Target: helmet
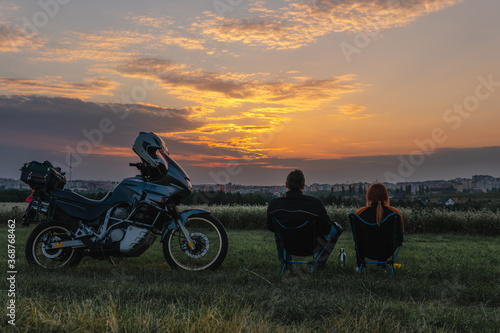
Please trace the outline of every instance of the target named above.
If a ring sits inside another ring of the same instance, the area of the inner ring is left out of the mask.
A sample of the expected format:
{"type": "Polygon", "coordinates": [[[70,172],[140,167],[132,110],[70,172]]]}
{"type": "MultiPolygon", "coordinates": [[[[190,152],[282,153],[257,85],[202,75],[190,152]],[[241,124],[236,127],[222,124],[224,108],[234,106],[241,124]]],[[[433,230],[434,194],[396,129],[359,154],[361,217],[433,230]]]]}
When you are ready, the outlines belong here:
{"type": "Polygon", "coordinates": [[[157,152],[159,150],[161,155],[165,156],[169,154],[167,147],[162,139],[152,132],[140,132],[133,145],[132,149],[142,160],[146,164],[150,167],[158,167],[162,160],[158,157],[157,152]]]}

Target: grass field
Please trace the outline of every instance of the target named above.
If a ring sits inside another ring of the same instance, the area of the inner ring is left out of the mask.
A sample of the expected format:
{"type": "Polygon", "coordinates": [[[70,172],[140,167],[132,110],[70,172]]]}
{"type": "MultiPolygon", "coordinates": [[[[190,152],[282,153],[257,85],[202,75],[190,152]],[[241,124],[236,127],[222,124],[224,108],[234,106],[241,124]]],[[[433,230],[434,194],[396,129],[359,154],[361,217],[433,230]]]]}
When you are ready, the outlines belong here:
{"type": "MultiPolygon", "coordinates": [[[[24,257],[24,244],[32,227],[17,226],[15,231],[17,260],[16,289],[16,325],[15,330],[2,319],[0,331],[33,332],[304,332],[500,332],[500,245],[499,238],[456,235],[407,235],[400,257],[402,267],[396,271],[396,279],[391,278],[389,272],[375,267],[366,270],[361,277],[356,275],[352,235],[346,232],[340,238],[334,254],[326,268],[311,277],[306,268],[297,267],[280,278],[272,233],[261,230],[228,230],[230,246],[226,260],[217,271],[192,273],[172,270],[165,264],[159,241],[141,257],[116,260],[116,267],[105,261],[97,261],[86,258],[75,268],[52,272],[28,267],[24,257]],[[336,254],[341,246],[347,251],[347,267],[343,269],[336,265],[336,254]]],[[[1,265],[6,276],[7,226],[0,226],[1,265]]],[[[8,299],[3,277],[1,303],[6,306],[8,299]]]]}

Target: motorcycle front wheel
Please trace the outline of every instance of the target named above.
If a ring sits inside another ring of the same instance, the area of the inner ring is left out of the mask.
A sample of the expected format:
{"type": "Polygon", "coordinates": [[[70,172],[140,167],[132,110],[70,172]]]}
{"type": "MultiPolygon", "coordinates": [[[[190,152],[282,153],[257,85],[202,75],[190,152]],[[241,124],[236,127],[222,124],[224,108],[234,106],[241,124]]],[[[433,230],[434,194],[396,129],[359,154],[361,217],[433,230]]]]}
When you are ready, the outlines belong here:
{"type": "Polygon", "coordinates": [[[167,234],[163,243],[163,250],[165,258],[170,267],[177,269],[179,268],[192,271],[205,270],[215,270],[221,265],[226,256],[228,248],[228,238],[224,227],[219,220],[210,215],[202,215],[198,216],[192,216],[187,219],[185,226],[193,241],[194,245],[191,249],[182,231],[176,229],[170,230],[167,234]]]}
{"type": "Polygon", "coordinates": [[[39,266],[48,269],[55,269],[78,265],[82,257],[82,253],[70,247],[57,249],[49,249],[46,245],[56,242],[73,239],[70,235],[70,227],[56,223],[51,223],[49,224],[40,224],[33,230],[28,239],[25,250],[26,258],[29,264],[35,266],[39,266]]]}

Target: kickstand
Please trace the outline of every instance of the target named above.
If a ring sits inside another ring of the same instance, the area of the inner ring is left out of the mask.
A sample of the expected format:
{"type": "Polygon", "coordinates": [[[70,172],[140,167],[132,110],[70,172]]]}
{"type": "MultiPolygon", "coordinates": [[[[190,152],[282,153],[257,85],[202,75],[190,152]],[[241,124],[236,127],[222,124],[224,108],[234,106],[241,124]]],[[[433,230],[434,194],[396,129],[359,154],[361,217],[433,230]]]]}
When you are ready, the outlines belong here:
{"type": "Polygon", "coordinates": [[[116,266],[115,262],[113,261],[112,257],[108,257],[109,262],[114,266],[116,266]]]}

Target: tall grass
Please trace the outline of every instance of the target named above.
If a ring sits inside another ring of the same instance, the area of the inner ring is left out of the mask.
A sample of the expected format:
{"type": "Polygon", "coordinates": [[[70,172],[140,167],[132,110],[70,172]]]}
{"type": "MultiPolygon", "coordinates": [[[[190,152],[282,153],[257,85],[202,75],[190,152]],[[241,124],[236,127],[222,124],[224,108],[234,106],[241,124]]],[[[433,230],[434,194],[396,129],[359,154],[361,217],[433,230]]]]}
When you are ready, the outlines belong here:
{"type": "Polygon", "coordinates": [[[26,203],[0,203],[0,225],[3,224],[7,224],[8,219],[14,219],[19,222],[28,204],[26,203]]]}
{"type": "MultiPolygon", "coordinates": [[[[406,233],[454,233],[463,234],[496,236],[500,235],[500,212],[493,212],[489,210],[450,211],[444,208],[438,209],[418,209],[402,208],[401,210],[404,220],[406,233]]],[[[223,205],[218,206],[206,206],[201,208],[209,210],[215,216],[229,229],[266,229],[266,214],[267,206],[223,205]]],[[[349,230],[348,220],[348,216],[351,212],[355,212],[359,207],[345,206],[336,206],[328,205],[326,208],[328,214],[332,220],[341,224],[345,230],[349,230]]],[[[180,209],[196,208],[186,206],[180,209]]]]}
{"type": "MultiPolygon", "coordinates": [[[[450,211],[445,208],[431,209],[420,209],[402,208],[401,210],[404,220],[406,233],[452,233],[477,235],[500,236],[500,211],[494,212],[487,210],[450,211]]],[[[266,214],[267,206],[235,205],[217,205],[215,206],[181,206],[180,209],[202,208],[211,211],[228,229],[257,230],[266,228],[266,214]]],[[[341,224],[345,230],[349,230],[348,219],[348,214],[355,211],[360,207],[346,206],[337,206],[327,205],[326,210],[331,219],[341,224]]],[[[0,203],[0,224],[5,224],[8,219],[20,219],[27,205],[26,203],[0,203]]]]}
{"type": "MultiPolygon", "coordinates": [[[[356,274],[352,236],[348,233],[342,234],[336,248],[345,247],[347,254],[347,267],[343,270],[335,264],[335,253],[325,268],[312,277],[305,267],[299,266],[279,277],[280,265],[276,256],[273,233],[261,230],[229,230],[230,251],[223,265],[215,272],[188,272],[171,270],[164,262],[159,242],[140,257],[116,260],[116,267],[107,262],[84,258],[78,267],[54,272],[28,267],[23,257],[22,248],[31,229],[19,226],[16,230],[17,264],[16,327],[15,332],[304,332],[497,332],[500,325],[500,280],[499,258],[500,242],[490,237],[447,235],[408,235],[400,256],[401,268],[396,271],[396,278],[392,279],[389,272],[375,267],[366,269],[360,277],[356,274]]],[[[0,331],[11,331],[4,319],[0,324],[0,331]]],[[[6,248],[6,236],[0,238],[0,248],[6,248]]],[[[5,267],[6,256],[1,255],[0,266],[5,267]]],[[[1,226],[0,235],[6,235],[6,226],[1,226]]],[[[6,293],[3,291],[1,301],[6,304],[6,293]]]]}

